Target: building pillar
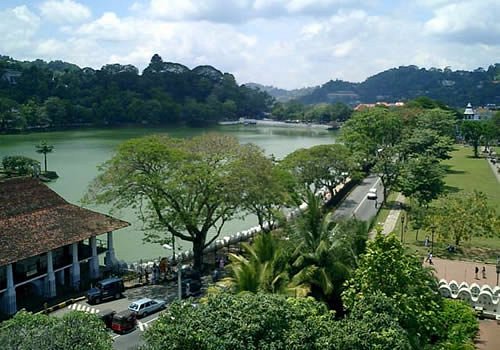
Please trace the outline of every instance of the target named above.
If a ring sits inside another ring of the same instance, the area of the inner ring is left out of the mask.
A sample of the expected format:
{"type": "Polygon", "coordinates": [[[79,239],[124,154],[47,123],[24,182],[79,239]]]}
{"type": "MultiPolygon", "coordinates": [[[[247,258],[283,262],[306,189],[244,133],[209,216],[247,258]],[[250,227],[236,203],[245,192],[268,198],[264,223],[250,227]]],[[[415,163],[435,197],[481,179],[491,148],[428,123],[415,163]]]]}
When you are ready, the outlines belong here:
{"type": "Polygon", "coordinates": [[[53,258],[52,251],[48,251],[47,254],[47,275],[45,279],[45,295],[47,298],[51,298],[56,296],[56,281],[54,272],[53,267],[53,258]]]}
{"type": "Polygon", "coordinates": [[[99,276],[99,262],[97,252],[96,236],[92,236],[94,237],[90,237],[91,255],[92,255],[90,259],[89,260],[89,264],[90,278],[93,279],[97,279],[99,276]]]}
{"type": "Polygon", "coordinates": [[[56,276],[57,276],[57,280],[58,284],[63,285],[65,285],[65,269],[60,269],[62,270],[57,271],[56,276]]]}
{"type": "Polygon", "coordinates": [[[72,265],[70,269],[71,281],[71,285],[74,289],[79,290],[80,286],[80,268],[78,256],[78,242],[72,244],[71,248],[72,252],[72,265]]]}
{"type": "Polygon", "coordinates": [[[108,268],[113,268],[116,264],[117,266],[117,261],[113,245],[113,231],[112,233],[111,231],[107,233],[107,250],[105,258],[106,266],[108,268]]]}
{"type": "Polygon", "coordinates": [[[13,273],[13,267],[11,263],[6,266],[7,288],[3,295],[2,302],[2,308],[5,314],[12,315],[16,313],[17,311],[16,293],[15,288],[13,273]]]}

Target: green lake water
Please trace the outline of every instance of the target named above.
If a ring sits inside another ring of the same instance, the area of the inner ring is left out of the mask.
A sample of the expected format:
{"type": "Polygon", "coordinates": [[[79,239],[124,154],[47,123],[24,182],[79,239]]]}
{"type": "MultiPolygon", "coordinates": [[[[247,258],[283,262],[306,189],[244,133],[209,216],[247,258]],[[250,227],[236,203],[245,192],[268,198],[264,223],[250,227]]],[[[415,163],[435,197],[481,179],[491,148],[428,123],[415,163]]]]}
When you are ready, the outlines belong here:
{"type": "MultiPolygon", "coordinates": [[[[278,159],[299,148],[306,148],[320,144],[334,143],[337,133],[323,129],[269,126],[237,126],[222,126],[210,129],[172,128],[139,128],[95,129],[37,133],[17,135],[0,135],[0,158],[9,155],[23,155],[39,160],[43,166],[43,156],[35,152],[35,146],[43,139],[54,146],[54,152],[47,155],[49,169],[57,172],[60,178],[48,185],[67,201],[78,205],[89,183],[97,174],[97,166],[112,157],[114,150],[118,144],[128,139],[156,133],[167,134],[174,137],[190,137],[208,132],[218,132],[235,136],[242,143],[253,143],[264,149],[267,154],[274,154],[278,159]]],[[[142,224],[131,209],[119,212],[113,212],[112,215],[130,222],[132,226],[115,232],[114,237],[115,248],[118,258],[129,262],[171,255],[157,244],[142,243],[142,224]]],[[[256,225],[256,219],[250,216],[242,220],[233,220],[225,225],[222,236],[229,235],[256,225]]],[[[109,213],[106,208],[89,207],[100,212],[109,213]]],[[[189,244],[182,244],[183,249],[189,249],[189,244]]]]}

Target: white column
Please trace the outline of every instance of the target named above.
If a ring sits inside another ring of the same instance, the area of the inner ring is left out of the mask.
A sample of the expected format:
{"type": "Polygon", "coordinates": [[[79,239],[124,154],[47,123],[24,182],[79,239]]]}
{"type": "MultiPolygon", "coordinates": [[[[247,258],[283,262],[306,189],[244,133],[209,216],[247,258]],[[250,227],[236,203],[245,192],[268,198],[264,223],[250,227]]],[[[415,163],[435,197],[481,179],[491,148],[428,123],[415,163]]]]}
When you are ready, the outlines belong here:
{"type": "Polygon", "coordinates": [[[92,257],[89,260],[90,279],[97,279],[99,276],[99,262],[98,258],[97,251],[96,237],[94,236],[90,238],[90,244],[92,257]]]}
{"type": "Polygon", "coordinates": [[[107,235],[107,242],[106,263],[106,268],[110,268],[114,267],[117,263],[117,261],[113,245],[113,232],[108,232],[107,235]]]}
{"type": "Polygon", "coordinates": [[[56,295],[56,283],[55,276],[53,268],[53,258],[52,251],[48,251],[47,254],[47,275],[45,279],[45,296],[49,298],[55,297],[56,295]]]}
{"type": "Polygon", "coordinates": [[[17,308],[16,295],[13,274],[13,268],[11,263],[6,266],[7,288],[4,294],[2,300],[2,308],[7,315],[11,315],[17,312],[17,308]]]}
{"type": "Polygon", "coordinates": [[[71,247],[72,251],[72,265],[70,270],[71,274],[71,284],[73,288],[77,290],[79,289],[80,281],[80,268],[78,256],[78,242],[74,243],[73,243],[71,247]]]}

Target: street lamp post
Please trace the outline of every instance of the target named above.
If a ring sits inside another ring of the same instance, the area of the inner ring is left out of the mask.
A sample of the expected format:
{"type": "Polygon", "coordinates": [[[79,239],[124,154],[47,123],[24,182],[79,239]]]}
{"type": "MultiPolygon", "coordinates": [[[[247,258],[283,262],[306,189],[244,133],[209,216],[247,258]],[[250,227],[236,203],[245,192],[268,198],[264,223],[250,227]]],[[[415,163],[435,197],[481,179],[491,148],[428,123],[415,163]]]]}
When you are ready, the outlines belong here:
{"type": "MultiPolygon", "coordinates": [[[[182,286],[181,267],[181,263],[180,259],[178,259],[177,264],[178,288],[178,297],[180,301],[182,298],[182,286]]],[[[172,250],[172,263],[175,262],[175,239],[173,239],[173,247],[168,244],[163,244],[162,247],[169,250],[172,250]]]]}
{"type": "Polygon", "coordinates": [[[404,236],[404,226],[405,218],[404,213],[401,213],[401,242],[403,243],[404,238],[403,234],[404,236]]]}
{"type": "Polygon", "coordinates": [[[497,279],[496,284],[498,287],[499,283],[500,267],[500,256],[498,256],[497,259],[496,265],[496,269],[497,279]]]}
{"type": "Polygon", "coordinates": [[[432,226],[431,229],[431,254],[433,254],[434,240],[435,226],[432,226]]]}

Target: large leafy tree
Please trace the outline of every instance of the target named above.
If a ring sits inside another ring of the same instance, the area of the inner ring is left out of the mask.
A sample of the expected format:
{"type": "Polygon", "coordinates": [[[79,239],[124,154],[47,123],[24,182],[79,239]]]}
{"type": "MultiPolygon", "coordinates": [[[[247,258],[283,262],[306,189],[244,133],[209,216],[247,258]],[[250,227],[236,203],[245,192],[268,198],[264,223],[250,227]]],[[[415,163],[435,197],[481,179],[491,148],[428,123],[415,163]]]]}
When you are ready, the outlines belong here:
{"type": "Polygon", "coordinates": [[[275,161],[271,158],[265,156],[261,149],[254,147],[254,151],[244,153],[237,162],[234,163],[233,170],[235,175],[240,181],[240,190],[239,194],[241,199],[240,203],[243,210],[249,213],[255,214],[262,231],[269,232],[278,224],[278,221],[284,221],[282,209],[286,206],[295,204],[290,193],[294,180],[290,174],[275,165],[275,161]]]}
{"type": "MultiPolygon", "coordinates": [[[[100,167],[100,173],[91,186],[86,196],[86,201],[112,204],[118,208],[135,207],[148,228],[145,234],[146,241],[161,243],[168,241],[167,236],[171,235],[193,243],[194,267],[200,270],[203,266],[203,249],[217,238],[226,222],[232,218],[239,212],[242,202],[241,194],[244,190],[236,163],[241,164],[240,160],[254,152],[261,152],[251,145],[240,145],[234,137],[212,134],[208,134],[190,139],[177,139],[164,136],[152,136],[128,141],[119,146],[115,155],[100,167]],[[208,232],[214,232],[213,238],[208,239],[208,232]]],[[[266,190],[264,182],[262,191],[266,190]]]]}
{"type": "Polygon", "coordinates": [[[100,350],[112,350],[112,340],[104,324],[96,315],[80,312],[71,312],[59,318],[38,314],[32,314],[24,311],[20,311],[11,319],[0,324],[0,340],[1,348],[5,350],[33,349],[42,350],[64,350],[68,349],[83,350],[91,349],[100,350]]]}
{"type": "Polygon", "coordinates": [[[444,191],[445,187],[444,176],[445,172],[443,168],[439,163],[437,159],[426,156],[420,156],[408,160],[404,165],[398,184],[401,193],[408,197],[412,197],[417,201],[419,206],[425,206],[433,200],[438,198],[444,191]]]}
{"type": "Polygon", "coordinates": [[[399,312],[398,319],[399,324],[408,332],[410,341],[414,348],[419,348],[428,343],[438,327],[438,315],[441,305],[441,298],[437,292],[437,282],[430,269],[422,266],[420,259],[414,255],[407,254],[398,239],[393,235],[386,236],[377,235],[374,240],[368,243],[366,253],[362,256],[359,266],[347,283],[347,288],[343,295],[344,304],[349,312],[354,312],[356,303],[379,292],[389,298],[399,312]]]}
{"type": "Polygon", "coordinates": [[[326,189],[332,198],[333,196],[335,187],[348,175],[354,177],[358,177],[358,170],[350,152],[344,145],[338,144],[331,144],[329,145],[320,145],[305,149],[299,149],[286,156],[280,164],[282,168],[290,172],[296,179],[298,186],[296,191],[300,194],[301,200],[305,200],[306,193],[311,187],[316,194],[321,190],[326,189]]]}
{"type": "Polygon", "coordinates": [[[473,121],[467,120],[462,122],[461,129],[462,135],[469,144],[472,145],[474,153],[474,157],[477,158],[479,157],[479,147],[481,142],[481,138],[484,136],[485,130],[484,123],[480,121],[473,121]]]}
{"type": "Polygon", "coordinates": [[[209,296],[206,301],[196,304],[174,302],[144,334],[146,344],[142,350],[162,349],[166,346],[173,350],[196,349],[205,350],[226,349],[237,350],[334,349],[338,348],[328,342],[330,333],[335,324],[332,313],[326,310],[325,306],[311,298],[288,298],[278,295],[258,293],[246,293],[235,295],[226,293],[209,296]]]}
{"type": "Polygon", "coordinates": [[[385,148],[395,146],[400,142],[403,129],[403,122],[400,116],[386,108],[380,107],[365,109],[354,113],[352,117],[345,123],[342,129],[341,139],[350,150],[357,154],[364,163],[369,164],[373,164],[376,160],[378,151],[385,148]]]}
{"type": "Polygon", "coordinates": [[[475,236],[484,236],[491,237],[500,235],[500,217],[492,206],[488,205],[486,196],[480,192],[475,191],[471,193],[464,192],[447,195],[440,200],[433,209],[432,214],[426,222],[428,230],[434,230],[440,240],[453,240],[456,246],[465,240],[469,240],[475,236]]]}

